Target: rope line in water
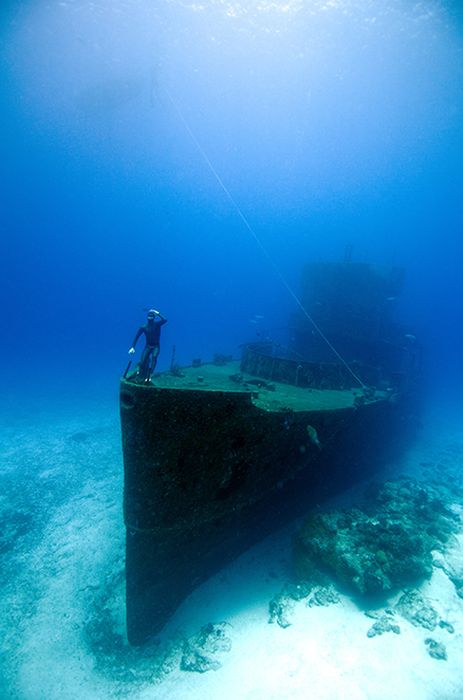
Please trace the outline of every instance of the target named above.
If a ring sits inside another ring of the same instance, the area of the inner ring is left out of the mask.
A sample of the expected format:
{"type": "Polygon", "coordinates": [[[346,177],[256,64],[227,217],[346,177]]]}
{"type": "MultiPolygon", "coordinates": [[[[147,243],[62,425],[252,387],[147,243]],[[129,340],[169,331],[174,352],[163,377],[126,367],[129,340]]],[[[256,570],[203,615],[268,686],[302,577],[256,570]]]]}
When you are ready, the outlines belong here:
{"type": "Polygon", "coordinates": [[[164,85],[164,89],[174,109],[201,155],[223,191],[235,209],[246,228],[253,238],[270,264],[280,281],[302,312],[331,350],[362,388],[366,388],[364,384],[329,340],[318,325],[310,315],[296,293],[286,279],[278,266],[256,233],[236,201],[223,181],[201,144],[197,138],[176,102],[169,91],[164,85]]]}

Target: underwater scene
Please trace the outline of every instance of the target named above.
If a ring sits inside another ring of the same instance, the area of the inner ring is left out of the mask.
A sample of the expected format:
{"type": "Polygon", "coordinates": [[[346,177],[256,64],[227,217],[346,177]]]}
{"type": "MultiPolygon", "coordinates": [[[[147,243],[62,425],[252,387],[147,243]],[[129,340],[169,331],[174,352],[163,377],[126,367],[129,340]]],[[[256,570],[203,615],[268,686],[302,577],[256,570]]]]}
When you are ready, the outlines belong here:
{"type": "Polygon", "coordinates": [[[463,4],[449,0],[42,0],[3,0],[0,9],[0,102],[2,114],[0,484],[0,698],[15,700],[348,700],[460,700],[463,696],[463,303],[463,4]]]}

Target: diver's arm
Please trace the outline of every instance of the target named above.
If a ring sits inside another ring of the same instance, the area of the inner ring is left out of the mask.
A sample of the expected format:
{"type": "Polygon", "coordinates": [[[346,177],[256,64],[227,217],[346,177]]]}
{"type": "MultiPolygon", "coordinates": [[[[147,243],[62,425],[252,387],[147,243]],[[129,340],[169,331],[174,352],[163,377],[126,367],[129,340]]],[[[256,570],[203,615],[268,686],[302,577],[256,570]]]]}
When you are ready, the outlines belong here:
{"type": "Polygon", "coordinates": [[[158,311],[155,311],[156,314],[159,320],[158,319],[158,323],[162,325],[166,323],[167,323],[167,319],[158,311]]]}
{"type": "Polygon", "coordinates": [[[129,354],[133,354],[135,351],[135,347],[138,340],[141,335],[142,335],[143,331],[143,327],[140,327],[137,332],[135,336],[134,340],[130,349],[129,350],[129,354]]]}

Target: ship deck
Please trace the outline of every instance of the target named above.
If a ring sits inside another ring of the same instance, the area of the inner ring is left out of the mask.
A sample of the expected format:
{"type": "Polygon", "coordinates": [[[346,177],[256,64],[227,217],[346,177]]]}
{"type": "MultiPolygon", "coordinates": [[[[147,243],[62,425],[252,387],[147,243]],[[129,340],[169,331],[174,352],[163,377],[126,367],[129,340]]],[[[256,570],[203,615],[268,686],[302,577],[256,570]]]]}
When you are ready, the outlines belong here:
{"type": "MultiPolygon", "coordinates": [[[[269,381],[241,372],[239,361],[231,361],[224,365],[204,364],[197,367],[183,367],[178,375],[168,371],[155,375],[150,385],[142,388],[148,391],[156,389],[203,392],[217,392],[249,394],[254,405],[262,410],[273,412],[288,410],[296,412],[305,411],[328,411],[340,409],[353,408],[356,397],[362,396],[361,388],[340,390],[328,389],[310,389],[279,382],[269,381]]],[[[386,393],[377,391],[374,399],[367,401],[367,403],[385,400],[386,393]]]]}

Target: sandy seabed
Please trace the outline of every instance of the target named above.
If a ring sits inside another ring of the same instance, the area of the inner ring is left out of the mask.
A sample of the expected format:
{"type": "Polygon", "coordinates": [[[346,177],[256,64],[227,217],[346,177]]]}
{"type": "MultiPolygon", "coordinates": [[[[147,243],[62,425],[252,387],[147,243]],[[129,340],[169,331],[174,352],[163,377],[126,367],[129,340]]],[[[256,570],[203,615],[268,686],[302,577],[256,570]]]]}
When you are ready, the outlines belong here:
{"type": "MultiPolygon", "coordinates": [[[[161,639],[143,649],[132,649],[126,644],[124,628],[124,530],[122,518],[122,464],[117,408],[113,402],[99,404],[89,399],[17,408],[13,402],[1,408],[0,451],[0,538],[2,565],[0,616],[1,651],[0,697],[22,700],[105,700],[112,697],[139,700],[337,700],[461,700],[463,696],[463,603],[446,571],[463,572],[463,534],[452,538],[444,554],[437,553],[432,577],[418,588],[454,631],[438,626],[433,632],[397,617],[400,632],[367,637],[373,621],[342,591],[337,604],[309,607],[305,599],[295,603],[287,629],[269,622],[269,602],[290,578],[291,538],[299,523],[293,523],[250,550],[191,594],[168,624],[161,639]],[[217,654],[217,669],[201,673],[180,670],[183,642],[210,623],[225,623],[232,649],[217,654]],[[432,658],[424,641],[430,637],[446,646],[447,659],[432,658]]],[[[433,469],[444,463],[457,483],[463,473],[463,435],[433,426],[432,433],[428,429],[399,464],[389,466],[388,478],[404,473],[426,480],[433,469]]],[[[359,489],[344,496],[342,505],[355,502],[359,489]]],[[[397,591],[382,607],[392,606],[404,591],[397,591]]]]}

